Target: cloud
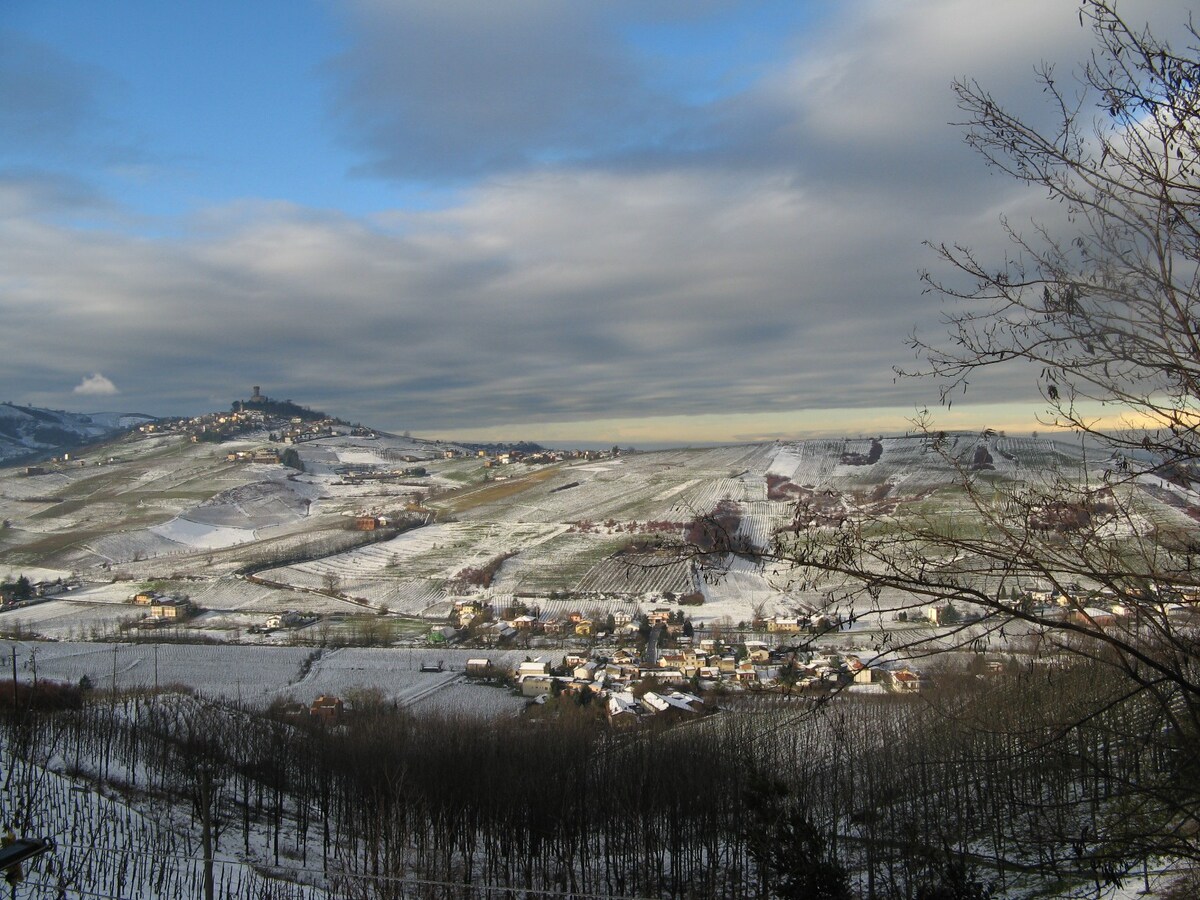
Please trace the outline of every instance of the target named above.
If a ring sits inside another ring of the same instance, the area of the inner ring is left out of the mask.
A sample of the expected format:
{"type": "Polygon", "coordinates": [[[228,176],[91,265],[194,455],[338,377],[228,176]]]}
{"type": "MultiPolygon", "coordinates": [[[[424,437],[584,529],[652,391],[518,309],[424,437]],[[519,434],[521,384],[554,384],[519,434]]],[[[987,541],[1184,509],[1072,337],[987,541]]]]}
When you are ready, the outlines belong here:
{"type": "Polygon", "coordinates": [[[135,238],[20,220],[0,225],[0,271],[22,272],[0,295],[0,308],[16,348],[0,362],[1,377],[85,364],[97,371],[120,366],[128,400],[153,413],[227,405],[251,385],[385,427],[431,429],[624,416],[713,413],[797,407],[873,406],[927,392],[892,384],[890,366],[904,359],[902,336],[937,310],[920,310],[916,270],[920,249],[907,221],[872,208],[834,208],[785,177],[691,172],[555,172],[536,173],[481,186],[454,208],[371,222],[277,204],[208,212],[202,227],[178,238],[135,238]]]}
{"type": "Polygon", "coordinates": [[[21,218],[31,216],[52,216],[63,212],[98,211],[112,208],[111,202],[84,180],[68,175],[27,168],[0,168],[0,218],[21,218]]]}
{"type": "Polygon", "coordinates": [[[47,159],[59,160],[96,152],[105,142],[101,136],[111,125],[102,113],[101,96],[115,86],[115,79],[101,68],[80,63],[63,55],[46,43],[28,38],[10,29],[0,28],[0,132],[4,137],[3,150],[44,164],[47,159]]]}
{"type": "MultiPolygon", "coordinates": [[[[549,0],[530,0],[517,4],[359,0],[346,13],[349,48],[329,64],[331,115],[345,141],[364,156],[358,172],[394,180],[463,180],[543,168],[659,168],[698,166],[737,170],[787,169],[817,184],[869,190],[906,190],[910,200],[930,180],[955,179],[957,191],[969,191],[979,179],[971,155],[946,133],[947,124],[960,118],[950,86],[954,78],[975,77],[1035,116],[1046,110],[1032,76],[1044,60],[1065,60],[1064,73],[1087,56],[1091,39],[1072,5],[1023,0],[983,7],[971,0],[924,0],[920,3],[871,0],[824,9],[812,4],[766,18],[752,34],[757,45],[773,47],[764,55],[749,55],[730,27],[750,18],[744,5],[729,2],[648,4],[623,1],[567,7],[549,0]],[[679,45],[706,33],[705,52],[678,53],[679,45]],[[769,29],[786,25],[793,30],[786,41],[769,29]],[[726,39],[711,36],[718,22],[732,33],[726,39]]],[[[1136,16],[1158,8],[1144,1],[1128,5],[1136,16]]]]}
{"type": "Polygon", "coordinates": [[[99,373],[95,373],[84,377],[80,383],[71,392],[78,395],[93,396],[109,396],[119,394],[119,390],[110,379],[99,373]]]}
{"type": "MultiPolygon", "coordinates": [[[[380,427],[424,433],[529,423],[774,413],[780,410],[911,409],[936,399],[933,383],[892,379],[892,367],[912,361],[903,340],[913,329],[936,335],[942,307],[922,292],[917,272],[937,262],[920,241],[960,241],[988,260],[1008,249],[996,221],[1002,210],[1016,223],[1050,215],[1039,196],[986,173],[953,127],[952,78],[973,73],[1020,109],[1036,108],[1033,66],[1041,58],[1077,60],[1087,39],[1070,8],[1031,0],[1002,5],[1003,15],[960,0],[858,3],[794,41],[793,58],[730,91],[687,101],[648,76],[644,60],[597,9],[632,9],[621,2],[569,10],[559,4],[390,3],[356,3],[352,46],[333,66],[343,134],[364,152],[364,168],[386,178],[463,178],[454,202],[442,208],[358,217],[285,203],[245,201],[210,208],[148,234],[73,225],[39,213],[85,197],[79,187],[22,172],[0,185],[0,263],[0,311],[7,337],[0,378],[32,401],[59,402],[53,387],[84,371],[121,371],[123,403],[162,416],[224,407],[253,386],[380,427]]],[[[972,387],[976,401],[1036,399],[1033,374],[1016,371],[972,387]]],[[[77,395],[117,390],[98,373],[76,387],[77,395]]],[[[786,422],[762,429],[740,418],[739,434],[786,432],[786,422]]]]}
{"type": "Polygon", "coordinates": [[[680,114],[676,100],[649,87],[635,55],[614,36],[613,22],[597,6],[568,6],[545,0],[500,5],[457,2],[354,3],[350,20],[354,46],[329,66],[334,76],[334,116],[347,140],[365,152],[364,173],[401,178],[458,178],[528,168],[543,162],[600,158],[633,144],[654,143],[680,114]]]}

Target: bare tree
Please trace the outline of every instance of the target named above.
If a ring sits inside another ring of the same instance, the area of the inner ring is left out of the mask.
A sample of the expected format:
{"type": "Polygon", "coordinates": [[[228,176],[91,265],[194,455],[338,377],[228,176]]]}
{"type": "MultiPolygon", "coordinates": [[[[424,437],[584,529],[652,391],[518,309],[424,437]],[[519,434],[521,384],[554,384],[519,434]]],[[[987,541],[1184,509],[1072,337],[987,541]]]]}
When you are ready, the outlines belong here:
{"type": "MultiPolygon", "coordinates": [[[[1109,0],[1082,0],[1081,21],[1094,33],[1095,51],[1069,88],[1046,66],[1038,74],[1057,121],[1046,130],[1013,115],[973,80],[955,84],[969,143],[994,167],[1048,195],[1067,213],[1062,225],[1002,226],[1012,250],[998,262],[957,243],[934,246],[941,265],[924,281],[947,301],[947,337],[910,341],[921,362],[912,375],[937,378],[945,406],[986,370],[1026,367],[1045,401],[1044,424],[1074,433],[1092,460],[1079,470],[1006,480],[996,478],[922,414],[916,423],[928,450],[953,471],[966,525],[912,514],[881,517],[861,503],[836,525],[816,520],[773,548],[812,579],[840,579],[844,598],[870,602],[888,590],[917,606],[948,601],[970,612],[959,625],[913,638],[903,649],[910,654],[1022,631],[1041,654],[1107,668],[1118,676],[1066,709],[1044,740],[1077,742],[1082,765],[1101,766],[1086,736],[1102,714],[1137,724],[1122,740],[1140,742],[1171,764],[1132,780],[1104,774],[1108,804],[1137,814],[1107,817],[1107,832],[1082,843],[1113,872],[1155,853],[1200,860],[1200,655],[1195,602],[1200,599],[1200,505],[1189,488],[1200,476],[1200,35],[1188,24],[1185,50],[1123,19],[1109,0]],[[1036,583],[1058,602],[1030,603],[1027,587],[1036,583]],[[1150,514],[1165,498],[1185,515],[1150,514]]],[[[986,447],[997,435],[986,431],[978,440],[986,447]]]]}
{"type": "Polygon", "coordinates": [[[328,569],[322,576],[322,583],[325,589],[325,592],[331,595],[336,595],[339,591],[340,583],[340,579],[336,572],[328,569]]]}

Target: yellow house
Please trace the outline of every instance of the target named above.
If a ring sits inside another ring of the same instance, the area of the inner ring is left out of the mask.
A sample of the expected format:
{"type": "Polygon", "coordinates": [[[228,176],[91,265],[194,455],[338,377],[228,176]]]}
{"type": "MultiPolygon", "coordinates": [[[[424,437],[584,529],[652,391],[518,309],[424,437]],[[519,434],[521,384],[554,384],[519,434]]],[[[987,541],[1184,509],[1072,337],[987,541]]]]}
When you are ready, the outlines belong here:
{"type": "Polygon", "coordinates": [[[192,603],[188,600],[179,598],[158,598],[151,606],[151,614],[161,619],[182,620],[190,616],[193,611],[192,603]]]}

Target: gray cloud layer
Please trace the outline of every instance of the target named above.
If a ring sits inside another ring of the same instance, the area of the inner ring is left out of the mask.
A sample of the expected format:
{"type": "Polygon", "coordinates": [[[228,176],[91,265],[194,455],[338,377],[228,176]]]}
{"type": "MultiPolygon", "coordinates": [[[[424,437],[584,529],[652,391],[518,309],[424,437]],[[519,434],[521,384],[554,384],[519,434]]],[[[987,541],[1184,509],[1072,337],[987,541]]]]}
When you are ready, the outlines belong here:
{"type": "MultiPolygon", "coordinates": [[[[920,241],[949,239],[996,247],[998,212],[1023,220],[1039,201],[983,171],[955,131],[950,79],[970,74],[1037,114],[1033,66],[1043,58],[1078,61],[1089,43],[1069,3],[984,4],[955,0],[900,5],[882,2],[853,4],[844,19],[797,40],[795,56],[737,94],[694,104],[649,87],[648,63],[617,38],[613,8],[591,13],[557,3],[358,3],[353,14],[354,46],[331,66],[339,129],[363,151],[363,172],[390,179],[451,179],[468,186],[451,208],[362,219],[257,200],[204,212],[167,239],[62,224],[59,212],[102,207],[86,185],[48,173],[0,172],[0,309],[6,334],[0,378],[26,392],[11,399],[56,403],[87,373],[105,372],[121,385],[123,403],[147,413],[184,412],[224,405],[251,385],[385,427],[430,431],[523,422],[694,413],[920,404],[933,398],[933,385],[892,382],[891,366],[906,360],[903,337],[915,327],[937,328],[937,303],[921,295],[916,272],[933,262],[920,241]]],[[[0,109],[35,139],[39,125],[24,110],[0,109]]],[[[981,387],[980,399],[1011,399],[1016,382],[981,387]]],[[[64,108],[72,108],[72,69],[62,65],[64,108]]]]}

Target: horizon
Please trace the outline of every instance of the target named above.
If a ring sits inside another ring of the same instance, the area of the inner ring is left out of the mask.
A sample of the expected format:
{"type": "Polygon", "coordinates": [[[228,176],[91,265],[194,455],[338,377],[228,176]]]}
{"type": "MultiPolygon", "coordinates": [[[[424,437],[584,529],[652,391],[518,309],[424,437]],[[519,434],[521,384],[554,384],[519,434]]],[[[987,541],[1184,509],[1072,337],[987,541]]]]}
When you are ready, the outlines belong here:
{"type": "MultiPolygon", "coordinates": [[[[534,443],[549,449],[603,450],[616,446],[641,452],[671,449],[702,448],[815,440],[868,440],[872,438],[895,438],[916,437],[920,433],[915,427],[916,409],[906,418],[895,419],[899,412],[891,411],[893,428],[853,428],[854,418],[845,429],[829,428],[798,429],[789,433],[741,434],[722,439],[695,434],[683,438],[661,423],[640,435],[630,433],[627,422],[622,425],[623,432],[604,432],[605,423],[586,423],[601,430],[590,434],[571,435],[572,428],[582,433],[579,423],[531,423],[525,431],[504,425],[492,430],[464,429],[451,432],[417,433],[410,429],[390,428],[375,422],[349,419],[333,409],[317,410],[335,418],[398,437],[409,435],[416,439],[438,443],[477,444],[501,444],[534,443]],[[660,433],[676,437],[658,437],[656,429],[666,429],[660,433]]],[[[953,419],[953,424],[939,425],[935,415],[932,427],[951,434],[974,434],[989,430],[1001,435],[1028,435],[1053,439],[1076,436],[1071,430],[1035,420],[1007,422],[996,416],[979,424],[975,411],[953,419]]],[[[95,416],[107,415],[142,416],[167,420],[223,412],[239,403],[235,400],[223,406],[173,415],[152,415],[132,409],[85,409],[48,408],[52,411],[95,416]]],[[[23,408],[40,408],[31,404],[4,399],[0,404],[23,408]]],[[[882,410],[868,419],[877,425],[886,419],[882,410]]],[[[289,399],[301,406],[312,409],[307,404],[289,399]]],[[[265,393],[264,399],[276,400],[265,393]]]]}

